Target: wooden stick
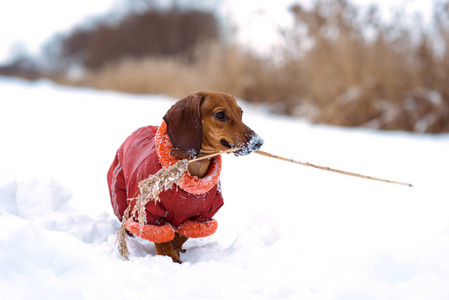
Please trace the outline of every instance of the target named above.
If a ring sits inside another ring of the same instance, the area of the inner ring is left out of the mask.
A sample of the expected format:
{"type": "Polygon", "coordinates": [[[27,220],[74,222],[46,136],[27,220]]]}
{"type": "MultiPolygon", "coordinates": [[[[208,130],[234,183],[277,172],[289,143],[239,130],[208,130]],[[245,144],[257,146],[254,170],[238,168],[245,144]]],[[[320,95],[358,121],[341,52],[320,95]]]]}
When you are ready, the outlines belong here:
{"type": "Polygon", "coordinates": [[[231,149],[225,150],[199,157],[189,160],[188,159],[188,163],[190,163],[198,161],[208,159],[222,154],[231,153],[239,150],[242,148],[233,148],[231,149]]]}
{"type": "MultiPolygon", "coordinates": [[[[297,160],[290,159],[279,156],[259,150],[254,152],[260,155],[277,159],[289,162],[306,166],[312,167],[323,170],[337,173],[356,177],[388,183],[406,186],[409,187],[413,187],[413,184],[407,183],[396,181],[379,178],[360,174],[355,173],[351,172],[318,165],[306,162],[302,162],[297,160]]],[[[189,160],[188,162],[190,163],[210,158],[217,156],[221,154],[229,153],[234,152],[241,149],[239,148],[230,149],[214,153],[204,156],[189,160]]]]}
{"type": "Polygon", "coordinates": [[[303,162],[278,156],[262,151],[258,150],[260,151],[255,151],[257,154],[277,159],[289,162],[306,166],[313,167],[319,169],[338,173],[346,175],[358,177],[377,181],[395,184],[411,187],[413,187],[413,185],[409,183],[400,182],[369,176],[341,170],[321,166],[313,164],[307,162],[303,162]]]}

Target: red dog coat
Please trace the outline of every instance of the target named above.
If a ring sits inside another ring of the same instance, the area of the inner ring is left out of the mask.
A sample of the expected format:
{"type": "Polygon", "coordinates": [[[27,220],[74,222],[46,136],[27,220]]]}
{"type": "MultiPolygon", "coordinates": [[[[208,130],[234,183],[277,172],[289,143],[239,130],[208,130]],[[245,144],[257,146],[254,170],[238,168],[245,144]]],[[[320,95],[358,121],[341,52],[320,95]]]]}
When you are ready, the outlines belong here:
{"type": "MultiPolygon", "coordinates": [[[[179,184],[160,194],[161,201],[156,203],[149,201],[146,206],[146,214],[147,224],[142,229],[140,224],[131,219],[127,223],[127,229],[141,237],[151,241],[160,243],[171,241],[174,237],[174,230],[184,236],[192,238],[208,236],[214,233],[217,227],[217,222],[211,219],[224,203],[221,192],[219,178],[221,171],[221,157],[217,156],[211,160],[211,164],[205,176],[201,178],[192,176],[187,170],[179,184]]],[[[115,215],[121,220],[129,202],[139,194],[138,183],[157,172],[162,168],[168,168],[177,162],[178,158],[170,156],[170,151],[173,147],[167,132],[167,127],[164,121],[160,127],[152,126],[143,127],[138,129],[128,137],[118,150],[107,176],[111,201],[115,215]]]]}

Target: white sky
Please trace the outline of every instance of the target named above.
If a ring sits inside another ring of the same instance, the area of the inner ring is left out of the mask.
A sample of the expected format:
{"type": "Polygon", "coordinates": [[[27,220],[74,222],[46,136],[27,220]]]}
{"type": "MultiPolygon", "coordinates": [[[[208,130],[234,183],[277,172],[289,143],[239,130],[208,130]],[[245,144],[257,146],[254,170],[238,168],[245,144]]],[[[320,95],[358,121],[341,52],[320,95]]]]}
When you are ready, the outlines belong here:
{"type": "MultiPolygon", "coordinates": [[[[14,0],[10,1],[0,0],[0,63],[13,55],[15,51],[22,48],[34,55],[38,54],[43,43],[51,38],[55,33],[66,31],[89,17],[107,13],[118,0],[14,0]]],[[[220,11],[233,20],[238,26],[238,40],[249,45],[254,48],[266,49],[277,39],[277,28],[289,26],[292,21],[287,9],[291,3],[298,2],[306,4],[312,0],[221,0],[220,11]]],[[[407,12],[422,11],[426,16],[430,16],[432,1],[428,0],[374,0],[381,8],[382,13],[387,19],[392,8],[401,8],[407,12]]],[[[352,1],[364,6],[372,1],[358,0],[352,1]]],[[[205,2],[209,5],[215,1],[211,0],[196,0],[197,3],[205,2]]],[[[182,0],[178,0],[181,4],[182,0]]]]}
{"type": "Polygon", "coordinates": [[[114,0],[20,0],[0,0],[0,61],[2,61],[12,54],[13,48],[16,48],[19,43],[26,47],[28,51],[34,54],[39,52],[40,47],[43,42],[51,38],[55,32],[62,32],[69,29],[90,15],[94,15],[103,13],[109,10],[112,6],[114,0]]]}

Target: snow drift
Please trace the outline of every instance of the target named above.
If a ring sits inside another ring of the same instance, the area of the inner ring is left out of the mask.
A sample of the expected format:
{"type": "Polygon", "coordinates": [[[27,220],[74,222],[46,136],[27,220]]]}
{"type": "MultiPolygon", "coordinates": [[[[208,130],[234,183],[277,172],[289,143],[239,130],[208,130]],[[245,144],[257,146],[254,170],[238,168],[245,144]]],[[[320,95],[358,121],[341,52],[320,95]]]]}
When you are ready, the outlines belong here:
{"type": "Polygon", "coordinates": [[[409,188],[348,177],[281,162],[254,155],[242,157],[225,156],[221,180],[225,204],[216,216],[219,230],[211,237],[187,241],[182,265],[174,264],[166,257],[156,257],[153,245],[140,239],[129,240],[130,262],[117,255],[115,240],[119,224],[112,212],[105,177],[116,150],[132,130],[148,124],[160,124],[162,117],[175,100],[161,96],[136,96],[85,89],[63,88],[44,81],[32,83],[0,77],[0,227],[0,289],[4,299],[127,299],[131,298],[174,299],[448,299],[449,292],[449,235],[447,170],[449,166],[449,137],[316,126],[303,121],[271,115],[262,107],[244,106],[245,122],[265,139],[263,150],[296,159],[370,175],[411,182],[416,188],[409,188]]]}

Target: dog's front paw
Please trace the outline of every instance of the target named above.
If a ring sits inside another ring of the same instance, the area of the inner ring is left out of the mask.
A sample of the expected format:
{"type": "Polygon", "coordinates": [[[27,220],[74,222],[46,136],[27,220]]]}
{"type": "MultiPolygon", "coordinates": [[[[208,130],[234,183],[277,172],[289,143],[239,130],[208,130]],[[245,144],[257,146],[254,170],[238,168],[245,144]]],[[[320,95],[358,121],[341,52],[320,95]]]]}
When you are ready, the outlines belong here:
{"type": "Polygon", "coordinates": [[[183,249],[183,245],[188,239],[188,237],[181,235],[180,234],[176,232],[175,235],[175,237],[171,242],[174,248],[178,253],[178,255],[181,253],[185,253],[186,251],[187,250],[183,249]]]}
{"type": "Polygon", "coordinates": [[[175,262],[181,264],[182,262],[180,258],[179,257],[178,253],[173,246],[171,242],[167,242],[163,243],[154,243],[156,250],[157,255],[159,255],[168,256],[172,258],[173,262],[175,262]]]}

